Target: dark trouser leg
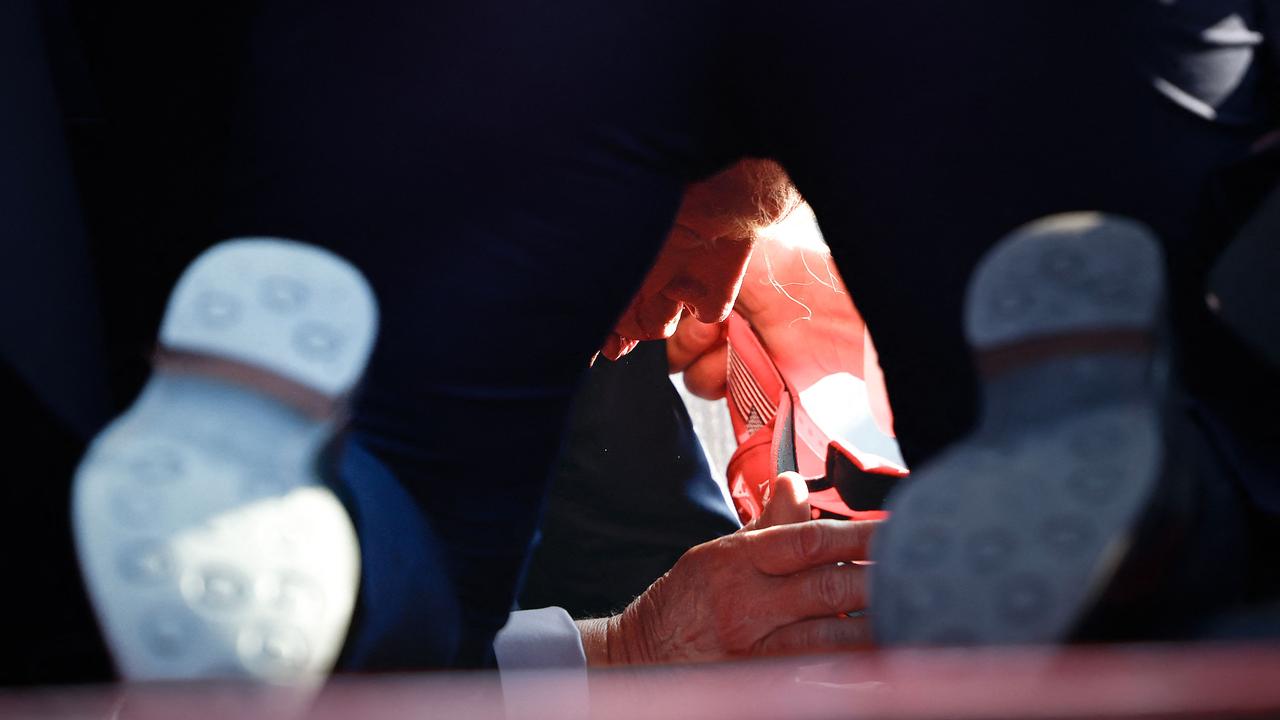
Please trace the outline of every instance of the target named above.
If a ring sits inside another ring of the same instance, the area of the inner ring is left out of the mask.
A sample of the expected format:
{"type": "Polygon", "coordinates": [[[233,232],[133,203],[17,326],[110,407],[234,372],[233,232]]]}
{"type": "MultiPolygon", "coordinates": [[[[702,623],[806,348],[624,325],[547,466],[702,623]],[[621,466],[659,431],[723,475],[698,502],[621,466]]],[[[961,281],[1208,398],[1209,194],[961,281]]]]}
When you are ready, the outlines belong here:
{"type": "Polygon", "coordinates": [[[670,225],[684,181],[726,162],[734,123],[711,115],[722,30],[707,3],[562,4],[349,2],[269,3],[258,29],[238,143],[231,155],[226,234],[278,234],[328,246],[350,259],[369,277],[383,309],[382,332],[353,421],[366,448],[392,471],[427,517],[460,600],[464,629],[458,656],[423,658],[423,664],[485,663],[494,632],[505,622],[535,526],[569,401],[588,360],[636,287],[670,225]]]}
{"type": "Polygon", "coordinates": [[[461,631],[455,594],[442,565],[440,548],[421,513],[403,488],[382,464],[359,445],[358,438],[352,438],[342,445],[336,486],[352,517],[361,541],[361,582],[356,611],[338,669],[363,672],[415,669],[454,655],[461,631]]]}
{"type": "Polygon", "coordinates": [[[0,172],[0,326],[0,372],[6,433],[6,479],[0,495],[0,542],[4,555],[6,597],[3,650],[0,654],[0,684],[104,681],[112,671],[80,582],[68,524],[71,475],[87,438],[105,418],[106,406],[93,284],[63,134],[39,3],[17,0],[0,4],[0,138],[7,150],[0,172]]]}
{"type": "MultiPolygon", "coordinates": [[[[791,7],[787,13],[761,12],[775,21],[757,42],[770,50],[761,85],[777,92],[762,99],[761,115],[767,118],[761,146],[783,159],[817,213],[855,301],[875,336],[895,412],[898,436],[909,462],[918,467],[969,429],[980,411],[960,320],[964,285],[980,253],[1005,233],[1037,217],[1069,210],[1100,210],[1131,216],[1151,225],[1163,241],[1169,265],[1174,310],[1200,300],[1195,280],[1202,241],[1192,233],[1203,189],[1212,170],[1243,154],[1259,128],[1226,126],[1192,115],[1155,92],[1140,60],[1161,41],[1141,13],[1156,3],[985,2],[981,9],[933,2],[842,4],[817,1],[791,7]]],[[[1166,581],[1187,580],[1186,567],[1210,568],[1235,586],[1209,591],[1219,606],[1240,597],[1241,563],[1251,544],[1240,528],[1246,511],[1231,470],[1218,467],[1214,452],[1198,433],[1198,451],[1178,461],[1196,466],[1188,492],[1176,502],[1198,505],[1182,567],[1166,581]],[[1212,563],[1214,555],[1231,557],[1229,562],[1212,563]]],[[[1185,332],[1185,314],[1177,314],[1174,327],[1185,332]]]]}
{"type": "Polygon", "coordinates": [[[763,149],[782,158],[814,207],[854,299],[875,337],[894,405],[898,434],[909,463],[923,460],[971,427],[976,409],[972,372],[960,327],[961,297],[972,266],[986,248],[1017,226],[1057,211],[1100,210],[1132,216],[1152,226],[1164,241],[1178,292],[1192,254],[1191,227],[1201,192],[1212,169],[1243,153],[1257,130],[1213,124],[1184,111],[1153,90],[1140,58],[1157,39],[1131,29],[1141,2],[985,2],[981,9],[935,2],[867,3],[814,0],[762,18],[776,16],[757,42],[772,49],[762,61],[762,87],[763,149]]]}

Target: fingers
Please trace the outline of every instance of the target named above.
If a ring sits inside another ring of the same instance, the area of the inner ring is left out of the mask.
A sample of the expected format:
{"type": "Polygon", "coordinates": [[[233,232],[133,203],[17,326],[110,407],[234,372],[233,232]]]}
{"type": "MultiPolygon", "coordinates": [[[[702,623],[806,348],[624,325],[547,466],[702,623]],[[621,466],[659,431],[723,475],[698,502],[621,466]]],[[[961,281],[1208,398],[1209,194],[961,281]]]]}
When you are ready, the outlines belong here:
{"type": "Polygon", "coordinates": [[[864,616],[843,618],[825,618],[806,620],[781,627],[759,641],[755,649],[757,654],[782,655],[869,648],[872,644],[872,629],[870,619],[864,616]]]}
{"type": "Polygon", "coordinates": [[[690,314],[682,318],[674,334],[668,339],[666,346],[670,373],[683,372],[685,385],[695,396],[710,400],[717,400],[724,397],[726,391],[728,358],[725,324],[721,323],[706,324],[698,321],[690,314]]]}
{"type": "Polygon", "coordinates": [[[744,534],[752,561],[759,571],[771,575],[788,575],[821,565],[869,559],[869,548],[871,537],[881,521],[812,520],[814,521],[765,528],[744,534]]]}
{"type": "Polygon", "coordinates": [[[685,369],[683,377],[686,388],[695,396],[707,400],[719,400],[724,398],[727,393],[728,343],[722,343],[697,359],[685,369]]]}
{"type": "Polygon", "coordinates": [[[759,529],[775,526],[805,522],[811,519],[811,512],[808,500],[808,489],[805,480],[796,473],[788,472],[778,476],[772,481],[768,500],[761,515],[753,521],[751,529],[759,529]]]}
{"type": "Polygon", "coordinates": [[[680,322],[675,332],[667,341],[667,352],[671,373],[683,372],[703,355],[724,344],[724,328],[722,323],[705,324],[695,319],[690,315],[686,315],[680,322]]]}
{"type": "Polygon", "coordinates": [[[843,613],[860,612],[868,606],[868,567],[855,564],[842,564],[818,567],[785,578],[776,584],[768,596],[769,611],[776,624],[783,625],[808,619],[834,616],[843,613]]]}
{"type": "Polygon", "coordinates": [[[603,356],[610,361],[616,361],[633,350],[638,345],[638,341],[624,338],[616,333],[611,332],[606,339],[601,349],[598,354],[603,356]]]}

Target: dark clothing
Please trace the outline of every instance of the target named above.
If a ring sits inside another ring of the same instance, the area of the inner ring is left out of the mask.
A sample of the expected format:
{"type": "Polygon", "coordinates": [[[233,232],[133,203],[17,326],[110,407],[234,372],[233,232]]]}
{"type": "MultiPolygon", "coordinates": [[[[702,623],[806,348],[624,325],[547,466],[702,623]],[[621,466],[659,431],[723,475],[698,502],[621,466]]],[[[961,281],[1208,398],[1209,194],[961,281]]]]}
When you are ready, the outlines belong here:
{"type": "Polygon", "coordinates": [[[1154,47],[1146,68],[1153,77],[1156,90],[1186,111],[1216,123],[1252,127],[1274,123],[1275,91],[1270,85],[1276,81],[1274,64],[1257,61],[1267,57],[1273,63],[1280,53],[1272,37],[1280,23],[1280,14],[1274,4],[1246,0],[1175,0],[1150,14],[1163,40],[1154,47]]]}
{"type": "Polygon", "coordinates": [[[231,159],[228,233],[278,233],[332,246],[367,271],[384,306],[383,331],[356,422],[374,454],[386,461],[431,520],[448,557],[468,626],[458,663],[480,663],[513,598],[569,400],[585,362],[639,283],[676,209],[682,186],[746,154],[780,159],[815,208],[850,290],[877,341],[905,457],[917,465],[966,431],[975,413],[972,373],[960,327],[961,294],[972,264],[991,243],[1018,225],[1051,212],[1087,208],[1130,214],[1151,224],[1166,241],[1174,274],[1186,275],[1195,202],[1211,168],[1241,154],[1262,128],[1210,122],[1155,92],[1147,69],[1162,58],[1154,13],[1184,13],[1182,6],[1143,2],[995,0],[982,4],[805,0],[801,2],[491,3],[272,3],[255,30],[250,90],[231,159]]]}
{"type": "Polygon", "coordinates": [[[400,484],[378,460],[362,450],[358,443],[339,443],[338,473],[334,486],[350,513],[361,544],[361,580],[355,613],[338,664],[342,668],[356,670],[410,670],[422,667],[421,657],[447,657],[456,653],[462,629],[457,601],[430,528],[400,484]]]}
{"type": "Polygon", "coordinates": [[[64,135],[41,4],[24,0],[8,0],[0,5],[0,174],[0,354],[0,396],[3,400],[5,466],[0,491],[0,550],[7,591],[0,631],[4,639],[0,659],[0,684],[92,681],[111,672],[80,581],[68,525],[71,474],[88,438],[107,418],[107,388],[94,283],[64,135]]]}
{"type": "Polygon", "coordinates": [[[740,525],[710,471],[683,401],[670,382],[665,342],[641,343],[633,352],[616,363],[600,360],[593,366],[576,397],[548,493],[539,540],[535,545],[520,597],[521,608],[561,606],[576,618],[604,616],[620,610],[674,565],[683,553],[693,546],[735,531],[740,525]]]}
{"type": "Polygon", "coordinates": [[[46,35],[42,3],[30,0],[13,0],[0,9],[0,135],[6,152],[0,170],[0,266],[6,270],[0,289],[0,349],[6,369],[39,390],[40,397],[59,422],[83,441],[92,435],[108,417],[101,330],[96,291],[62,120],[65,105],[60,106],[54,69],[49,61],[54,49],[46,35]]]}
{"type": "MultiPolygon", "coordinates": [[[[1189,228],[1209,170],[1238,156],[1274,116],[1237,107],[1270,109],[1273,98],[1262,73],[1245,72],[1224,100],[1220,83],[1182,83],[1222,107],[1232,124],[1191,112],[1153,88],[1151,72],[1165,72],[1170,56],[1219,73],[1190,53],[1170,54],[1170,28],[1238,15],[1248,28],[1264,20],[1261,0],[1158,2],[1154,0],[985,0],[981,2],[834,0],[666,0],[536,3],[489,0],[417,3],[400,0],[268,0],[207,10],[177,2],[146,8],[95,1],[81,5],[106,41],[92,42],[98,86],[115,129],[110,150],[81,163],[94,226],[120,235],[98,240],[147,260],[144,272],[119,262],[105,307],[128,308],[165,293],[184,260],[223,236],[275,234],[324,245],[352,259],[369,277],[383,309],[382,332],[355,421],[362,445],[391,469],[427,519],[424,543],[437,544],[464,618],[459,652],[425,644],[418,665],[484,664],[516,592],[571,397],[590,355],[633,293],[668,229],[684,186],[747,154],[780,159],[816,210],[847,284],[876,339],[905,458],[917,466],[969,429],[976,411],[974,381],[960,327],[963,287],[974,261],[991,243],[1021,223],[1058,210],[1098,209],[1132,215],[1151,224],[1165,238],[1177,293],[1199,297],[1196,271],[1202,247],[1189,228]],[[159,13],[160,26],[129,21],[159,13]]],[[[122,323],[150,343],[160,306],[122,323]]],[[[1251,44],[1228,50],[1254,63],[1251,44]]]]}

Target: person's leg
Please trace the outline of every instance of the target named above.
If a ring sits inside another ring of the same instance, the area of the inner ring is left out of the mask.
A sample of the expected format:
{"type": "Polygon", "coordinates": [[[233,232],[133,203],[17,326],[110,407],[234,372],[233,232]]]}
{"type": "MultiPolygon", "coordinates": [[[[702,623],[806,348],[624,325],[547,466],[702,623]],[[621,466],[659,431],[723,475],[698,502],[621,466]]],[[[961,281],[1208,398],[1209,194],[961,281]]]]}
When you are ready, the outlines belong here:
{"type": "Polygon", "coordinates": [[[333,485],[349,511],[360,540],[361,574],[357,606],[337,670],[364,672],[420,669],[424,658],[452,657],[461,634],[456,597],[443,566],[439,546],[417,506],[383,464],[361,447],[358,437],[349,437],[336,448],[338,461],[333,485]]]}
{"type": "Polygon", "coordinates": [[[89,435],[105,420],[107,396],[94,285],[64,135],[41,3],[19,0],[0,4],[0,136],[7,158],[0,168],[0,373],[6,452],[5,482],[0,494],[0,542],[4,555],[6,597],[0,663],[0,685],[103,681],[111,677],[111,668],[82,590],[67,525],[71,473],[89,435]]]}
{"type": "Polygon", "coordinates": [[[0,656],[0,686],[103,682],[113,679],[113,670],[82,585],[68,523],[71,478],[77,461],[85,448],[85,441],[61,423],[24,379],[7,366],[0,366],[0,381],[5,400],[6,446],[16,451],[7,475],[12,479],[0,492],[6,518],[0,525],[0,541],[6,549],[5,566],[11,595],[5,602],[4,629],[6,641],[0,656]]]}
{"type": "Polygon", "coordinates": [[[233,156],[229,228],[235,233],[279,233],[336,247],[369,274],[386,311],[383,340],[357,420],[372,450],[403,480],[439,534],[468,619],[463,661],[480,662],[511,598],[561,421],[580,368],[637,284],[675,209],[681,183],[739,154],[744,130],[759,133],[753,149],[782,158],[816,207],[848,282],[879,342],[907,460],[920,461],[964,431],[973,418],[972,381],[959,332],[958,297],[969,268],[987,244],[1021,222],[1063,208],[1098,207],[1148,219],[1167,235],[1204,168],[1239,143],[1235,135],[1188,147],[1176,122],[1142,110],[1142,89],[1116,70],[1120,49],[1109,49],[1118,2],[991,3],[978,12],[955,4],[816,1],[754,10],[682,3],[527,8],[492,2],[434,6],[274,3],[259,26],[240,144],[233,156]],[[528,359],[510,361],[513,346],[528,359]]]}
{"type": "MultiPolygon", "coordinates": [[[[532,6],[502,2],[416,3],[335,1],[323,3],[271,2],[257,27],[247,95],[229,175],[227,234],[279,234],[335,248],[367,273],[383,308],[382,334],[354,420],[364,448],[387,465],[427,516],[461,600],[465,624],[460,663],[485,663],[491,639],[510,609],[572,393],[589,359],[631,296],[670,226],[684,182],[732,158],[734,122],[718,114],[718,59],[727,42],[715,3],[566,3],[532,6]]],[[[447,664],[456,658],[431,654],[421,664],[447,664]]]]}
{"type": "MultiPolygon", "coordinates": [[[[780,14],[763,46],[783,49],[770,56],[779,71],[766,86],[783,88],[759,114],[765,118],[762,143],[782,159],[815,209],[848,286],[876,339],[894,407],[897,435],[909,462],[918,470],[972,426],[979,410],[968,351],[960,332],[961,292],[978,256],[993,242],[1022,223],[1063,210],[1106,210],[1132,216],[1152,226],[1164,243],[1176,299],[1188,292],[1193,253],[1191,229],[1200,191],[1212,169],[1243,152],[1259,127],[1217,124],[1192,114],[1155,91],[1145,61],[1161,40],[1158,23],[1143,15],[1158,4],[1101,2],[986,3],[980,8],[939,3],[831,3],[818,0],[780,14]]],[[[1197,531],[1239,521],[1239,493],[1225,487],[1230,474],[1213,470],[1203,432],[1195,429],[1202,453],[1181,459],[1198,464],[1193,480],[1210,500],[1197,518],[1197,531]]],[[[1223,578],[1223,602],[1238,594],[1238,563],[1203,564],[1223,578]]],[[[1244,540],[1230,530],[1205,537],[1198,548],[1215,547],[1243,553],[1244,540]]]]}
{"type": "Polygon", "coordinates": [[[1184,111],[1156,92],[1141,57],[1157,41],[1155,24],[1136,15],[1146,2],[990,2],[980,8],[916,1],[897,4],[815,1],[759,10],[757,27],[774,20],[759,38],[765,92],[761,92],[761,145],[782,160],[814,207],[848,285],[876,340],[897,417],[897,433],[908,461],[922,461],[972,425],[975,406],[972,375],[960,331],[958,298],[980,252],[1013,228],[1056,211],[1095,209],[1130,215],[1150,224],[1164,240],[1173,267],[1181,273],[1198,194],[1212,168],[1243,152],[1258,129],[1215,124],[1184,111]]]}
{"type": "Polygon", "coordinates": [[[131,681],[235,678],[313,686],[328,674],[344,645],[361,575],[360,544],[347,510],[325,485],[325,450],[345,418],[346,399],[362,374],[377,334],[377,303],[359,272],[334,254],[296,242],[260,238],[232,240],[207,250],[183,273],[167,304],[150,380],[130,407],[99,432],[76,468],[70,510],[78,560],[96,615],[120,674],[131,681]]]}

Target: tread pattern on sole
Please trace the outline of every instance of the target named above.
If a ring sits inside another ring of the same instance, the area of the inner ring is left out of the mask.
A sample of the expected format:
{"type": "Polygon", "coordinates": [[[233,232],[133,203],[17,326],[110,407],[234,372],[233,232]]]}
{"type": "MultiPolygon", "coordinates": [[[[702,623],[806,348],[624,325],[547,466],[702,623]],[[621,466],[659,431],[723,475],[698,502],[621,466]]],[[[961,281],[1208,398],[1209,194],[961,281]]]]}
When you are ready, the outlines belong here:
{"type": "MultiPolygon", "coordinates": [[[[952,645],[1053,643],[1068,639],[1097,598],[1129,545],[1130,534],[1158,484],[1162,458],[1158,396],[1150,377],[1151,355],[1102,353],[1053,358],[986,380],[987,415],[974,433],[920,469],[889,500],[891,519],[878,533],[873,549],[872,614],[878,640],[884,644],[952,645]]],[[[966,331],[977,352],[1030,338],[1097,329],[1157,332],[1163,289],[1159,246],[1137,223],[1090,214],[1073,214],[1045,219],[1014,232],[991,250],[973,274],[966,306],[966,331]]]]}
{"type": "Polygon", "coordinates": [[[1034,337],[1105,328],[1149,328],[1162,302],[1163,268],[1161,251],[1144,227],[1134,221],[1091,213],[1071,213],[1041,219],[1015,231],[990,253],[974,272],[965,303],[966,334],[971,347],[978,350],[1034,337]]]}
{"type": "MultiPolygon", "coordinates": [[[[359,577],[359,545],[346,509],[315,476],[316,459],[335,428],[332,420],[310,418],[271,397],[221,379],[157,371],[132,407],[97,436],[75,474],[73,523],[80,562],[95,611],[122,676],[134,680],[248,677],[270,682],[307,685],[323,679],[340,652],[352,614],[359,577]]],[[[263,366],[333,396],[349,391],[363,369],[377,328],[372,296],[359,272],[327,252],[290,242],[251,239],[218,245],[191,265],[173,294],[160,338],[166,346],[263,366]],[[332,322],[317,326],[313,313],[330,314],[332,322]],[[331,303],[352,302],[353,308],[335,312],[331,303]],[[337,327],[341,339],[325,334],[337,327]]]]}
{"type": "Polygon", "coordinates": [[[372,347],[377,323],[377,306],[368,283],[341,258],[321,249],[283,240],[257,238],[231,241],[215,246],[197,259],[179,281],[172,293],[160,332],[160,343],[166,348],[225,358],[267,369],[312,388],[331,398],[349,392],[361,375],[372,347]]]}
{"type": "Polygon", "coordinates": [[[892,521],[878,532],[872,598],[893,598],[874,609],[880,640],[895,644],[1003,644],[1048,643],[1065,638],[1089,606],[1154,485],[1158,470],[1158,426],[1152,408],[1130,403],[1079,416],[1025,435],[1012,445],[977,440],[947,452],[891,500],[892,521]],[[1082,452],[1072,448],[1101,426],[1125,427],[1125,443],[1097,452],[1082,452]]]}

